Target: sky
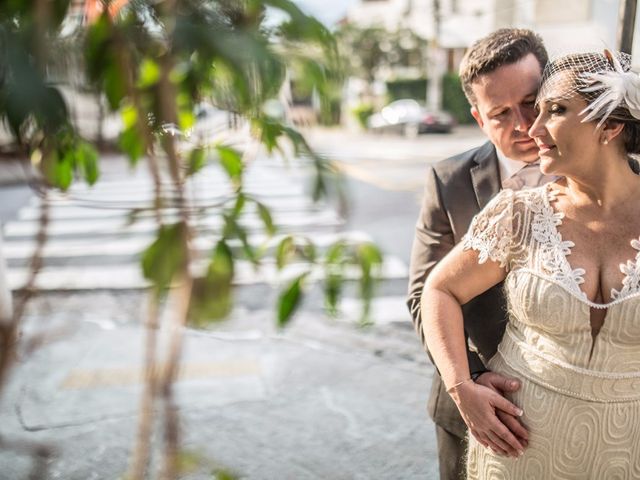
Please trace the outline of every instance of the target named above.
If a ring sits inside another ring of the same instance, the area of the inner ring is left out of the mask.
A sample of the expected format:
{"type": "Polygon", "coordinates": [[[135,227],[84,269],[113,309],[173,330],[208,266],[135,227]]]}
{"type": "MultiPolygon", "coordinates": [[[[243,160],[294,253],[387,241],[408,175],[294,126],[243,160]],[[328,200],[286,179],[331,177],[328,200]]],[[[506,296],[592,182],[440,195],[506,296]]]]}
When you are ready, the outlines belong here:
{"type": "Polygon", "coordinates": [[[295,0],[302,10],[309,14],[311,14],[328,26],[331,27],[344,16],[350,6],[359,3],[359,0],[295,0]]]}

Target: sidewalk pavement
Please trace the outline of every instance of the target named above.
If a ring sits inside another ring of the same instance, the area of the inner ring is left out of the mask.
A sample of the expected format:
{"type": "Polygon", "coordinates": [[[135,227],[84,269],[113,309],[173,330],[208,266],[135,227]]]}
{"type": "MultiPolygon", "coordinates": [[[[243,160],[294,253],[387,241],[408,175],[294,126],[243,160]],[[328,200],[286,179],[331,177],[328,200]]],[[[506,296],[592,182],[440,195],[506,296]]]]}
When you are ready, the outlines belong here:
{"type": "MultiPolygon", "coordinates": [[[[437,469],[434,432],[426,413],[426,402],[432,370],[409,322],[388,323],[363,329],[350,322],[332,320],[319,313],[303,311],[284,332],[274,329],[274,311],[238,309],[229,320],[205,330],[187,330],[180,378],[175,387],[181,418],[181,445],[191,464],[182,479],[210,479],[214,468],[225,467],[245,479],[436,479],[437,469]]],[[[37,441],[51,445],[58,452],[48,463],[47,478],[71,480],[123,478],[134,442],[140,398],[144,335],[141,323],[145,317],[143,293],[96,292],[83,296],[50,295],[34,300],[27,315],[23,339],[47,332],[49,339],[32,354],[22,354],[0,404],[2,439],[37,441]]],[[[5,448],[0,454],[0,477],[13,479],[27,478],[29,458],[5,448]]],[[[160,460],[155,456],[152,465],[157,469],[160,460]]],[[[159,334],[166,341],[166,331],[159,334]]]]}

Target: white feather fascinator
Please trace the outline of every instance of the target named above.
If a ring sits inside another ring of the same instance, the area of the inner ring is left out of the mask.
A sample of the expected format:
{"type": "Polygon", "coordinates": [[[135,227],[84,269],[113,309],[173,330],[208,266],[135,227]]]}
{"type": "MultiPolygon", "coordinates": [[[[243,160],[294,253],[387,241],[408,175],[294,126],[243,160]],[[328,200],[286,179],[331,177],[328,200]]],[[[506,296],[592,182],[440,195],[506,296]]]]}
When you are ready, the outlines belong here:
{"type": "Polygon", "coordinates": [[[554,96],[568,98],[578,93],[589,102],[587,106],[580,114],[585,115],[581,122],[598,121],[598,128],[613,114],[612,118],[625,119],[640,119],[640,76],[630,70],[631,64],[631,58],[628,54],[606,50],[602,53],[575,54],[564,56],[549,62],[543,74],[542,85],[537,99],[543,98],[553,90],[554,96]]]}

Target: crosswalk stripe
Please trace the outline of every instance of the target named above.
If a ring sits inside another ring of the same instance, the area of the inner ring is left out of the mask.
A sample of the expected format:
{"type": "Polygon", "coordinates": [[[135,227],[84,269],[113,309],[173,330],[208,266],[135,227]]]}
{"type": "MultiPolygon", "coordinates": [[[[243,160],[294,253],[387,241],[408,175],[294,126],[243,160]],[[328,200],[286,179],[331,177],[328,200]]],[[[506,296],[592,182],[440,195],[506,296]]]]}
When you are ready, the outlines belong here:
{"type": "MultiPolygon", "coordinates": [[[[43,256],[47,258],[76,258],[102,256],[108,257],[123,256],[137,256],[154,241],[155,237],[151,235],[140,235],[130,238],[115,238],[107,243],[96,242],[95,238],[59,237],[47,241],[44,247],[43,256]]],[[[296,232],[296,236],[312,238],[317,248],[325,248],[339,240],[356,241],[371,241],[370,236],[360,231],[335,232],[329,233],[305,232],[296,232]]],[[[3,244],[3,253],[7,261],[30,259],[36,246],[34,241],[5,240],[3,244]]],[[[265,234],[254,234],[248,236],[249,244],[256,246],[263,246],[268,249],[276,246],[282,239],[284,235],[278,235],[271,237],[265,234]]],[[[199,236],[193,239],[192,246],[196,252],[205,253],[211,250],[220,237],[211,235],[209,236],[199,236]]],[[[242,246],[240,239],[230,239],[228,243],[231,248],[238,248],[242,246]]]]}
{"type": "MultiPolygon", "coordinates": [[[[107,289],[115,290],[145,288],[150,284],[144,279],[139,265],[134,263],[124,264],[102,265],[95,268],[90,266],[70,267],[61,266],[41,269],[36,280],[36,288],[43,290],[84,290],[107,289]]],[[[308,268],[308,264],[292,264],[288,266],[284,274],[280,274],[273,261],[264,261],[260,267],[256,268],[250,262],[242,260],[236,260],[234,268],[235,274],[234,285],[269,284],[276,284],[284,278],[292,278],[295,274],[304,272],[308,268]]],[[[387,279],[401,279],[406,277],[406,267],[402,261],[395,257],[385,257],[381,272],[381,277],[387,279]]],[[[9,268],[9,284],[12,289],[17,289],[24,286],[29,272],[28,268],[23,267],[17,268],[9,268]]],[[[311,281],[321,280],[324,276],[321,267],[317,266],[312,268],[311,281]]],[[[357,268],[346,268],[345,279],[354,280],[360,278],[357,268]]],[[[199,270],[204,271],[205,262],[201,262],[199,270]]]]}
{"type": "MultiPolygon", "coordinates": [[[[60,202],[72,201],[80,205],[84,205],[95,208],[105,207],[116,205],[122,208],[136,208],[152,206],[155,200],[154,193],[147,191],[126,193],[121,192],[115,196],[109,193],[101,194],[97,192],[91,195],[83,195],[72,191],[65,194],[56,194],[51,196],[50,201],[53,205],[60,202]]],[[[249,189],[243,191],[249,195],[266,203],[273,198],[286,199],[299,198],[305,194],[304,186],[293,186],[285,189],[262,191],[256,191],[249,189]]],[[[232,194],[232,189],[221,191],[212,190],[186,196],[194,207],[206,206],[230,199],[232,194]]],[[[39,206],[39,199],[33,199],[29,204],[35,207],[39,206]]],[[[165,195],[166,203],[170,204],[171,197],[165,195]]]]}
{"type": "MultiPolygon", "coordinates": [[[[373,298],[370,306],[371,320],[378,324],[402,323],[411,324],[411,319],[406,301],[408,297],[399,295],[397,296],[381,296],[373,298]]],[[[346,297],[339,300],[338,307],[339,314],[337,318],[339,320],[353,321],[360,318],[363,310],[363,300],[351,297],[346,297]]]]}
{"type": "MultiPolygon", "coordinates": [[[[88,221],[84,218],[61,221],[54,221],[49,224],[47,230],[48,234],[52,236],[73,235],[88,235],[140,233],[156,232],[158,223],[152,218],[143,218],[128,226],[126,217],[112,218],[106,217],[88,221]]],[[[308,228],[321,226],[326,227],[336,227],[342,225],[343,221],[333,210],[327,209],[309,216],[309,212],[298,212],[281,216],[277,213],[273,214],[274,224],[289,228],[308,228]]],[[[5,224],[4,233],[6,238],[35,236],[39,229],[39,221],[18,221],[5,224]]],[[[195,220],[193,224],[194,228],[201,231],[209,231],[222,228],[224,224],[224,220],[216,215],[195,220]]],[[[241,217],[238,223],[250,230],[258,230],[264,227],[262,220],[255,214],[241,217]]]]}
{"type": "MultiPolygon", "coordinates": [[[[139,260],[141,254],[155,239],[158,227],[152,207],[154,200],[153,185],[147,173],[138,172],[123,177],[111,176],[92,187],[77,182],[67,193],[53,192],[49,196],[47,239],[43,252],[43,266],[38,275],[36,287],[45,290],[125,289],[147,287],[148,283],[142,276],[139,260]],[[131,208],[139,208],[132,221],[131,208]]],[[[313,203],[307,195],[300,175],[273,163],[264,168],[251,169],[246,172],[243,191],[264,203],[271,211],[274,223],[280,232],[271,239],[264,232],[264,225],[254,204],[247,202],[239,221],[247,230],[249,243],[265,252],[260,266],[256,268],[247,260],[236,260],[234,283],[244,285],[278,282],[282,280],[282,272],[278,272],[273,255],[274,246],[288,233],[311,238],[320,251],[339,240],[356,241],[371,241],[369,235],[360,231],[340,231],[346,223],[336,210],[325,203],[313,203]]],[[[3,253],[8,263],[9,281],[13,289],[22,287],[29,273],[27,264],[35,247],[35,237],[39,230],[42,199],[35,196],[18,213],[16,219],[5,224],[3,253]]],[[[229,181],[218,167],[208,166],[202,176],[189,180],[185,186],[186,196],[193,207],[208,206],[233,197],[229,181]]],[[[194,235],[191,245],[196,255],[195,269],[204,271],[207,255],[215,244],[224,226],[219,207],[207,209],[207,215],[195,216],[192,224],[194,235]]],[[[387,279],[406,278],[407,266],[397,257],[387,256],[382,267],[382,277],[387,279]]],[[[168,208],[162,211],[165,222],[170,223],[178,218],[176,208],[168,208]]],[[[287,267],[288,274],[304,271],[308,265],[294,264],[287,267]]],[[[314,266],[311,279],[320,279],[323,275],[322,267],[314,266]]],[[[239,239],[231,239],[228,244],[235,249],[243,247],[239,239]]],[[[347,269],[347,279],[358,278],[357,269],[347,269]]],[[[163,195],[172,196],[168,188],[163,195]]]]}
{"type": "MultiPolygon", "coordinates": [[[[106,205],[102,207],[98,205],[82,206],[68,201],[64,203],[50,204],[48,216],[51,220],[78,219],[92,220],[96,218],[121,217],[128,217],[133,208],[118,207],[110,208],[106,205]]],[[[290,198],[282,197],[273,197],[263,202],[270,209],[280,212],[304,212],[312,214],[325,208],[321,204],[315,203],[303,197],[293,205],[290,198]]],[[[26,205],[17,212],[16,219],[25,221],[39,220],[41,214],[40,201],[32,205],[26,205]]],[[[156,217],[152,207],[136,211],[136,218],[156,217]]],[[[245,205],[243,212],[248,213],[255,212],[258,208],[250,202],[245,205]]],[[[177,215],[178,210],[174,208],[165,208],[162,215],[177,215]]]]}

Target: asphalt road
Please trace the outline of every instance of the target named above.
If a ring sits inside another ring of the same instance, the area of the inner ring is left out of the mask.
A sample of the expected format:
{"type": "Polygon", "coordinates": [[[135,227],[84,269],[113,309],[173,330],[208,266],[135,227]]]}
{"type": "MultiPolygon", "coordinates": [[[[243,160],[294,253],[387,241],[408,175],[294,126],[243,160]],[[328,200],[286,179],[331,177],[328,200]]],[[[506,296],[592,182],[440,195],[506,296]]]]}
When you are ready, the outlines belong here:
{"type": "Polygon", "coordinates": [[[425,134],[411,140],[397,135],[375,135],[365,132],[348,133],[338,129],[317,129],[306,132],[312,146],[337,165],[347,178],[349,203],[347,221],[349,228],[364,230],[372,236],[384,252],[397,256],[408,265],[415,224],[420,208],[426,169],[428,165],[481,144],[485,141],[484,135],[477,126],[459,126],[450,134],[425,134]]]}

